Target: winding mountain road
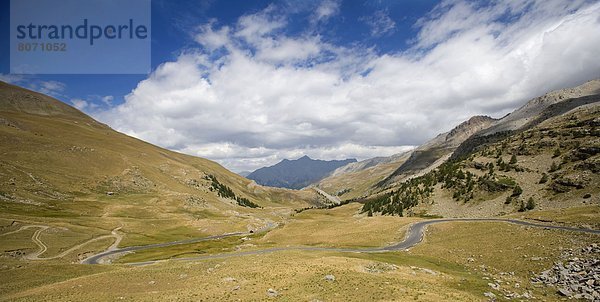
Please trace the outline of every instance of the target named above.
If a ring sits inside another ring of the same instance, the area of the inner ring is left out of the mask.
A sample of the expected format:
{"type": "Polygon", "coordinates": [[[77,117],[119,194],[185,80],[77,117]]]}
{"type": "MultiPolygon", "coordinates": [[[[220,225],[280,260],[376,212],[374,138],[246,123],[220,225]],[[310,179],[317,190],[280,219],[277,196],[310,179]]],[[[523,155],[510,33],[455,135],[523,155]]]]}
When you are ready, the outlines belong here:
{"type": "Polygon", "coordinates": [[[155,248],[167,247],[176,245],[187,244],[195,243],[204,241],[220,239],[233,236],[249,235],[249,233],[236,232],[238,233],[232,233],[220,235],[184,240],[162,243],[152,244],[141,246],[134,246],[122,248],[109,249],[103,252],[92,256],[85,259],[80,263],[85,264],[101,264],[105,258],[109,258],[109,257],[127,253],[137,251],[155,248]]]}
{"type": "MultiPolygon", "coordinates": [[[[257,250],[218,254],[194,257],[168,259],[171,261],[186,261],[214,259],[234,257],[263,254],[281,251],[326,251],[341,252],[364,253],[375,253],[405,250],[414,246],[422,241],[426,227],[433,224],[452,222],[500,222],[513,224],[530,227],[596,234],[600,234],[600,230],[585,229],[570,227],[541,224],[512,219],[492,218],[458,218],[454,219],[439,219],[420,221],[411,225],[403,241],[393,245],[375,248],[343,248],[309,247],[304,246],[294,247],[279,247],[257,250]]],[[[166,247],[175,245],[192,243],[210,240],[215,240],[232,236],[250,235],[247,233],[232,233],[222,235],[156,244],[130,247],[108,251],[95,255],[82,261],[83,264],[100,264],[104,258],[129,252],[138,251],[154,248],[166,247]]],[[[131,265],[147,265],[166,260],[151,261],[134,263],[128,263],[131,265]]]]}

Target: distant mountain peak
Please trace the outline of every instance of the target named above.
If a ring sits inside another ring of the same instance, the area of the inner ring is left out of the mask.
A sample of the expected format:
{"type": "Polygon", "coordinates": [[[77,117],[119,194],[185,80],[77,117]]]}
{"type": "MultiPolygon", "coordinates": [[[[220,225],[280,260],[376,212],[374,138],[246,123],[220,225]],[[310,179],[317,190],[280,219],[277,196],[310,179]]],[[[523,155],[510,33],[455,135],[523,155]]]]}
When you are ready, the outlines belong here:
{"type": "Polygon", "coordinates": [[[309,156],[305,155],[295,160],[291,160],[285,159],[275,165],[258,169],[247,176],[247,178],[254,180],[259,184],[267,186],[288,188],[293,189],[301,189],[326,177],[333,171],[338,168],[357,161],[356,159],[334,160],[328,161],[324,160],[312,159],[309,156]]]}

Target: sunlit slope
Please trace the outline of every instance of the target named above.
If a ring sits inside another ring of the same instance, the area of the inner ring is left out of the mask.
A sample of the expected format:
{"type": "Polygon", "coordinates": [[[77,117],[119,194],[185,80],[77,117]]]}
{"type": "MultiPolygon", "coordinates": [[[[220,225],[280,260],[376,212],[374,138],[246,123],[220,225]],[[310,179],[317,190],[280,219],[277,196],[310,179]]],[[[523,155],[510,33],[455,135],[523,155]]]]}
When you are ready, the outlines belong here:
{"type": "Polygon", "coordinates": [[[297,204],[304,205],[300,198],[312,198],[312,193],[263,188],[209,160],[185,155],[166,150],[115,131],[71,107],[47,96],[4,83],[0,83],[0,188],[0,199],[3,203],[42,204],[48,200],[58,200],[69,201],[82,196],[111,194],[117,195],[138,194],[153,194],[174,196],[179,199],[204,203],[228,203],[210,189],[212,182],[206,176],[213,175],[221,183],[232,189],[236,196],[246,198],[262,207],[297,204]]]}
{"type": "Polygon", "coordinates": [[[410,157],[411,153],[410,151],[387,157],[373,158],[358,162],[349,164],[343,167],[336,169],[331,175],[315,184],[330,194],[338,196],[344,200],[366,196],[373,192],[373,186],[390,175],[410,157]]]}

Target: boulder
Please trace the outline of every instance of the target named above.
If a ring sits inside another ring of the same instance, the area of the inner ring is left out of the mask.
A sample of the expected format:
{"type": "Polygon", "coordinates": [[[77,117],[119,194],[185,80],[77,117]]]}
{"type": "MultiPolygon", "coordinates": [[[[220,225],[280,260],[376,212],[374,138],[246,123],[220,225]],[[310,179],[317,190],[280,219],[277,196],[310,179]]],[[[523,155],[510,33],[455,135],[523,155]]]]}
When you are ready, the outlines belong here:
{"type": "Polygon", "coordinates": [[[278,291],[274,290],[276,289],[269,288],[267,291],[267,295],[270,297],[277,297],[279,295],[278,291]]]}
{"type": "Polygon", "coordinates": [[[328,281],[332,282],[336,280],[336,277],[334,275],[328,274],[330,275],[325,275],[324,278],[327,282],[328,281]]]}

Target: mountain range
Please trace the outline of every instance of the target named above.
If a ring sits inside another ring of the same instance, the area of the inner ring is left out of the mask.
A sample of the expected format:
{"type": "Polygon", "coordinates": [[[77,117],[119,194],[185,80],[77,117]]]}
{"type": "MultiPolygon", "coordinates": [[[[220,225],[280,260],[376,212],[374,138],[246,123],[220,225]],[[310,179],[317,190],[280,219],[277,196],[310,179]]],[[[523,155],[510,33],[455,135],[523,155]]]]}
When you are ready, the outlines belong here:
{"type": "Polygon", "coordinates": [[[305,187],[322,179],[334,170],[338,168],[357,161],[356,159],[334,160],[329,161],[321,160],[315,160],[305,155],[295,160],[291,160],[285,159],[275,165],[261,168],[249,174],[247,178],[255,181],[259,184],[272,187],[279,187],[293,189],[300,189],[305,187]]]}

